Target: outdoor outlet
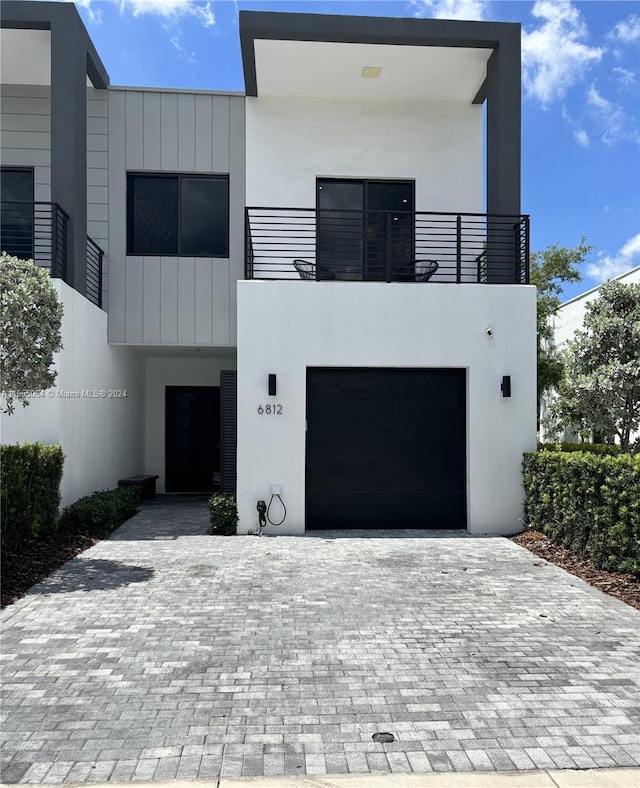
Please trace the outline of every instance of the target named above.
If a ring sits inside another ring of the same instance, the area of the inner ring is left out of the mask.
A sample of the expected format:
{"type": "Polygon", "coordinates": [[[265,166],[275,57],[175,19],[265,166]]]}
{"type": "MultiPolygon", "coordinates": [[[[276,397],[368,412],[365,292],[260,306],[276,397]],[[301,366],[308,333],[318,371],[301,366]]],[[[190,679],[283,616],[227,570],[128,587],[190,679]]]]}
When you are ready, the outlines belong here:
{"type": "Polygon", "coordinates": [[[281,486],[279,485],[272,485],[271,487],[271,491],[272,495],[280,495],[282,491],[281,486]]]}

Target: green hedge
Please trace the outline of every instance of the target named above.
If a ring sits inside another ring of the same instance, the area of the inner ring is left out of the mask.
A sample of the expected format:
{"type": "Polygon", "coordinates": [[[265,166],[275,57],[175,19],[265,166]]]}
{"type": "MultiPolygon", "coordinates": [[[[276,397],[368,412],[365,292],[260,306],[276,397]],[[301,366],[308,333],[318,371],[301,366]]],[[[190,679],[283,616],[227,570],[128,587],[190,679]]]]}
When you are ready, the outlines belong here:
{"type": "Polygon", "coordinates": [[[210,533],[216,535],[236,535],[237,529],[238,517],[236,499],[233,494],[225,493],[214,494],[209,500],[208,503],[211,524],[210,533]]]}
{"type": "Polygon", "coordinates": [[[640,577],[640,458],[627,455],[613,456],[598,456],[591,453],[541,451],[525,455],[523,465],[525,496],[525,525],[543,532],[554,542],[565,546],[592,560],[596,566],[607,570],[630,572],[640,577]]]}
{"type": "Polygon", "coordinates": [[[570,443],[560,443],[538,444],[538,451],[553,451],[566,453],[577,452],[585,452],[598,455],[603,455],[616,456],[620,455],[620,446],[615,444],[610,444],[570,443]]]}
{"type": "Polygon", "coordinates": [[[89,535],[102,538],[107,536],[114,530],[138,511],[137,504],[141,495],[141,488],[133,486],[119,488],[112,490],[99,491],[79,499],[64,510],[61,516],[59,526],[60,530],[79,532],[89,535]]]}
{"type": "Polygon", "coordinates": [[[36,444],[8,445],[0,447],[0,460],[2,471],[2,479],[0,499],[1,531],[1,548],[18,551],[30,540],[42,534],[56,531],[60,501],[60,485],[63,471],[64,457],[61,446],[36,444]]]}

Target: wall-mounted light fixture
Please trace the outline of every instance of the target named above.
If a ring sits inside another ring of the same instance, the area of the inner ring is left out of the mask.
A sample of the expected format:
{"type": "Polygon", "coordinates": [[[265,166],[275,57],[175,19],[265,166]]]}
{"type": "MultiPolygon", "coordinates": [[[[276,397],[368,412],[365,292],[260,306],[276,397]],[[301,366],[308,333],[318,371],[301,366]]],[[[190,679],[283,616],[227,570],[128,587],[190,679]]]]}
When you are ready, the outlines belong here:
{"type": "Polygon", "coordinates": [[[277,391],[276,380],[276,374],[270,373],[268,376],[268,394],[271,396],[275,396],[277,391]]]}
{"type": "Polygon", "coordinates": [[[502,377],[502,381],[501,386],[502,396],[505,398],[511,398],[511,376],[507,375],[502,377]]]}

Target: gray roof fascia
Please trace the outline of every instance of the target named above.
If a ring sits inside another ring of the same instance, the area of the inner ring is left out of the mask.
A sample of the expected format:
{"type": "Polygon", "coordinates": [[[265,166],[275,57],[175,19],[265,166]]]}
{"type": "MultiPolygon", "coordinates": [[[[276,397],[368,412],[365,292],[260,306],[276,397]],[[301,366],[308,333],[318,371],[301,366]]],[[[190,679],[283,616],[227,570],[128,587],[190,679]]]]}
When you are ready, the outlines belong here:
{"type": "MultiPolygon", "coordinates": [[[[350,16],[251,11],[239,11],[239,26],[246,94],[254,97],[258,95],[254,44],[256,39],[366,44],[383,44],[403,46],[428,46],[497,49],[502,41],[514,35],[520,36],[520,25],[516,23],[464,21],[454,20],[350,16]]],[[[484,98],[482,87],[474,99],[474,103],[480,103],[480,97],[484,98]]]]}

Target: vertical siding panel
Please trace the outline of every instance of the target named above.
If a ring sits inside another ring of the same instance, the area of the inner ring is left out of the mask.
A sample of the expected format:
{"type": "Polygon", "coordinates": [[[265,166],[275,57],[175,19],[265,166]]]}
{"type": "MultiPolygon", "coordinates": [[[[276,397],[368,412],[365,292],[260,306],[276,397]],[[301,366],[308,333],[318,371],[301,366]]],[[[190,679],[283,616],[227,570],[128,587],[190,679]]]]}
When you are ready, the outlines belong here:
{"type": "Polygon", "coordinates": [[[160,169],[167,171],[176,171],[178,168],[178,98],[177,94],[171,94],[161,93],[161,116],[160,114],[162,132],[161,133],[161,154],[160,169]]]}
{"type": "Polygon", "coordinates": [[[143,343],[143,313],[144,257],[128,257],[126,264],[125,289],[126,329],[126,343],[143,343]]]}
{"type": "Polygon", "coordinates": [[[204,173],[212,171],[212,96],[197,94],[195,98],[195,167],[196,171],[204,173]]]}
{"type": "Polygon", "coordinates": [[[126,96],[125,100],[126,108],[126,168],[129,170],[142,169],[144,165],[143,108],[143,94],[138,91],[126,91],[126,96]]]}
{"type": "Polygon", "coordinates": [[[195,317],[194,313],[195,295],[195,259],[182,257],[179,261],[178,270],[178,343],[183,344],[195,344],[195,317]]]}
{"type": "Polygon", "coordinates": [[[213,345],[225,345],[230,343],[230,321],[229,316],[230,306],[229,291],[230,293],[229,268],[227,261],[214,261],[213,276],[212,306],[213,332],[213,345]]]}
{"type": "Polygon", "coordinates": [[[160,308],[161,296],[161,257],[144,257],[144,264],[143,321],[143,339],[144,343],[159,344],[161,340],[160,322],[161,318],[160,308]]]}
{"type": "Polygon", "coordinates": [[[144,146],[143,156],[144,168],[147,170],[159,170],[161,167],[161,94],[148,92],[143,94],[143,124],[144,146]]]}
{"type": "Polygon", "coordinates": [[[230,110],[230,97],[226,96],[212,96],[213,118],[213,132],[211,137],[212,153],[212,171],[219,173],[225,173],[229,171],[229,154],[230,140],[229,136],[230,132],[229,120],[230,110]]]}
{"type": "Polygon", "coordinates": [[[211,294],[212,290],[213,268],[217,262],[209,259],[197,258],[195,262],[195,343],[200,344],[213,344],[212,321],[212,313],[213,307],[211,294]]]}
{"type": "Polygon", "coordinates": [[[178,167],[180,171],[191,172],[195,170],[195,98],[194,94],[178,94],[178,167]]]}
{"type": "Polygon", "coordinates": [[[163,258],[160,261],[160,340],[162,344],[175,345],[178,341],[178,271],[176,258],[163,258]]]}
{"type": "Polygon", "coordinates": [[[109,294],[108,333],[110,342],[121,343],[125,341],[125,329],[126,315],[125,311],[126,245],[126,169],[125,152],[126,142],[125,119],[126,95],[124,91],[109,91],[109,98],[109,245],[109,267],[107,288],[109,294]]]}

